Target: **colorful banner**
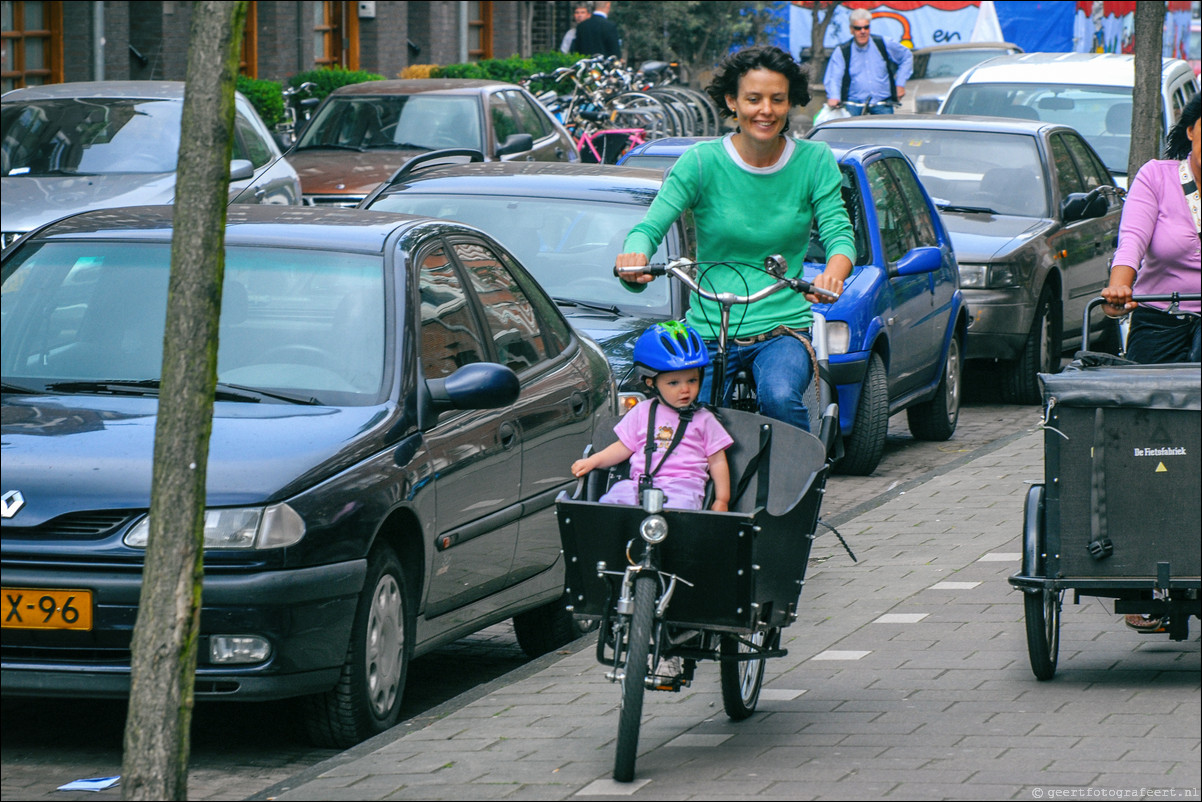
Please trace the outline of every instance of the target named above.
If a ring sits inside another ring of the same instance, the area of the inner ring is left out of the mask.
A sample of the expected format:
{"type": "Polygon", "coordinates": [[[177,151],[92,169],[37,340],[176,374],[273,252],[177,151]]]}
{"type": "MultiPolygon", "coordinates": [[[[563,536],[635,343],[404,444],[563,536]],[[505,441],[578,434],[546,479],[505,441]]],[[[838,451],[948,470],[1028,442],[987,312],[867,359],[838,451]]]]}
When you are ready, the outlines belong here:
{"type": "MultiPolygon", "coordinates": [[[[996,0],[992,5],[1004,40],[1017,45],[1027,52],[1131,52],[1135,2],[1128,0],[996,0]]],[[[949,43],[974,41],[973,32],[997,30],[992,24],[977,25],[983,2],[887,2],[844,2],[835,8],[832,20],[825,33],[824,46],[829,50],[852,38],[847,21],[852,8],[866,8],[874,14],[873,32],[915,48],[949,43]]],[[[1166,17],[1164,55],[1187,59],[1191,4],[1190,0],[1169,0],[1166,17]]],[[[790,2],[788,6],[788,48],[795,55],[811,46],[812,2],[790,2]]]]}

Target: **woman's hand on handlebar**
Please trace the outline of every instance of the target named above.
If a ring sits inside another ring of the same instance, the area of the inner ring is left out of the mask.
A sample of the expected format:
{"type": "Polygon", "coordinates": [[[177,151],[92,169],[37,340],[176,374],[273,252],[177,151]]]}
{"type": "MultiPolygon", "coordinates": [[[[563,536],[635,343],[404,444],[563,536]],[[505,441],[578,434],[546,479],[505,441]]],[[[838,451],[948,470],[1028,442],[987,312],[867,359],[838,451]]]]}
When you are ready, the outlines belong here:
{"type": "MultiPolygon", "coordinates": [[[[621,253],[615,258],[615,268],[622,268],[641,267],[648,264],[648,260],[645,254],[637,252],[621,253]]],[[[622,277],[622,280],[629,283],[644,284],[654,280],[654,276],[648,273],[641,273],[622,277]]]]}
{"type": "MultiPolygon", "coordinates": [[[[836,256],[828,263],[826,268],[810,283],[815,287],[829,291],[837,296],[842,294],[844,282],[850,274],[852,266],[850,260],[843,256],[836,256]]],[[[830,298],[825,298],[812,293],[807,293],[805,297],[812,303],[819,303],[830,302],[830,298]]]]}
{"type": "Polygon", "coordinates": [[[1133,294],[1132,287],[1128,285],[1111,285],[1101,290],[1101,295],[1107,302],[1102,308],[1104,313],[1110,317],[1120,317],[1136,308],[1138,304],[1132,298],[1133,294]]]}

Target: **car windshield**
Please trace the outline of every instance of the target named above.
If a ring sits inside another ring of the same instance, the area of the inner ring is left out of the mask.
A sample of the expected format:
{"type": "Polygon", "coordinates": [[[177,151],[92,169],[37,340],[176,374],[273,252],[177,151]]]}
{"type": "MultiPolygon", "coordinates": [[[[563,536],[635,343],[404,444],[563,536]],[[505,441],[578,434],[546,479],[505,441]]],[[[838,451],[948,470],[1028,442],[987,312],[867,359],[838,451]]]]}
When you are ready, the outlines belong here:
{"type": "Polygon", "coordinates": [[[4,176],[45,176],[87,174],[168,173],[176,170],[182,105],[181,101],[113,98],[72,98],[4,103],[0,112],[0,131],[4,176]]]}
{"type": "Polygon", "coordinates": [[[982,48],[978,49],[958,49],[914,54],[912,79],[928,79],[955,78],[974,66],[989,58],[1007,54],[1008,50],[1000,48],[982,48]]]}
{"type": "Polygon", "coordinates": [[[922,182],[937,205],[959,209],[990,210],[998,214],[1033,217],[1049,217],[1045,185],[1035,138],[1029,135],[946,130],[882,128],[835,124],[816,128],[810,136],[814,139],[847,146],[869,143],[896,147],[911,159],[922,182]]]}
{"type": "MultiPolygon", "coordinates": [[[[244,400],[296,400],[344,405],[378,404],[384,373],[385,333],[383,264],[379,256],[281,248],[227,247],[218,355],[218,379],[223,385],[253,391],[244,400]]],[[[84,391],[129,392],[139,385],[153,392],[160,380],[170,259],[169,243],[53,242],[24,248],[3,266],[1,359],[4,383],[38,389],[67,385],[84,391]]]]}
{"type": "Polygon", "coordinates": [[[948,114],[983,115],[1039,120],[1072,126],[1087,140],[1111,172],[1118,175],[1126,175],[1131,135],[1132,107],[1132,91],[1130,87],[1112,86],[1068,86],[1056,84],[962,84],[950,94],[941,113],[948,114]]]}
{"type": "MultiPolygon", "coordinates": [[[[370,207],[375,211],[399,212],[455,220],[481,228],[508,249],[553,298],[616,306],[635,315],[670,309],[670,281],[658,281],[647,284],[642,292],[630,292],[613,275],[614,262],[630,229],[641,221],[647,209],[643,203],[592,202],[554,198],[430,194],[408,191],[383,196],[370,207]]],[[[651,262],[667,262],[665,246],[661,244],[651,262]]]]}
{"type": "Polygon", "coordinates": [[[312,122],[307,125],[297,144],[297,149],[330,148],[359,150],[382,149],[428,150],[460,147],[480,150],[483,146],[478,99],[474,96],[442,96],[430,94],[411,95],[359,96],[334,97],[321,107],[312,122]]]}

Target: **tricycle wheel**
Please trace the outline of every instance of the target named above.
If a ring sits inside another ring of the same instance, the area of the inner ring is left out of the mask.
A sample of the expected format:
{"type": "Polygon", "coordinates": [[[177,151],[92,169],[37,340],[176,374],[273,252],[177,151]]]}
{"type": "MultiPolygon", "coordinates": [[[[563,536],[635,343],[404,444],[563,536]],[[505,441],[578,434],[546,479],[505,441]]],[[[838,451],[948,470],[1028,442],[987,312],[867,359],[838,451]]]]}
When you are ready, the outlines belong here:
{"type": "MultiPolygon", "coordinates": [[[[740,721],[750,717],[755,711],[763,681],[766,658],[723,662],[720,668],[722,694],[725,712],[732,721],[740,721]]],[[[723,657],[749,653],[754,650],[734,637],[724,637],[721,642],[720,650],[723,657]]],[[[779,629],[753,633],[747,640],[761,648],[768,644],[769,648],[774,646],[779,635],[779,629]]]]}
{"type": "Polygon", "coordinates": [[[1033,593],[1024,593],[1026,627],[1029,657],[1032,670],[1038,680],[1051,680],[1056,672],[1058,656],[1060,619],[1062,592],[1044,589],[1033,593]]]}
{"type": "Polygon", "coordinates": [[[634,603],[626,650],[626,656],[621,687],[621,701],[614,773],[614,779],[619,782],[633,781],[648,666],[654,607],[658,581],[653,573],[639,573],[634,579],[634,603]]]}

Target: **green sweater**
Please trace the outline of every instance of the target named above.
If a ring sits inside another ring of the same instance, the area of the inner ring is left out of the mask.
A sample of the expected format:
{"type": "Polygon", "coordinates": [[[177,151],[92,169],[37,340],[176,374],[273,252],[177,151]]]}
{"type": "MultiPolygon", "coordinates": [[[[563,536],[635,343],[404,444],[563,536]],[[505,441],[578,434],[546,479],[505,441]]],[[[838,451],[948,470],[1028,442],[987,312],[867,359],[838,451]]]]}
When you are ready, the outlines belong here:
{"type": "MultiPolygon", "coordinates": [[[[700,142],[688,148],[675,163],[643,220],[626,236],[624,252],[642,252],[649,260],[673,222],[685,211],[692,209],[696,226],[698,262],[733,261],[762,266],[766,257],[781,253],[789,266],[788,276],[800,276],[814,219],[828,259],[839,253],[855,260],[854,235],[842,200],[840,171],[827,143],[786,138],[786,148],[775,166],[754,169],[739,158],[728,136],[700,142]]],[[[798,294],[785,289],[747,307],[732,307],[729,336],[745,337],[768,332],[783,324],[800,330],[811,326],[810,302],[798,294]]],[[[775,281],[763,271],[719,265],[699,268],[699,282],[703,288],[747,295],[775,281]]],[[[716,339],[720,317],[718,304],[693,296],[685,320],[707,339],[716,339]]]]}

